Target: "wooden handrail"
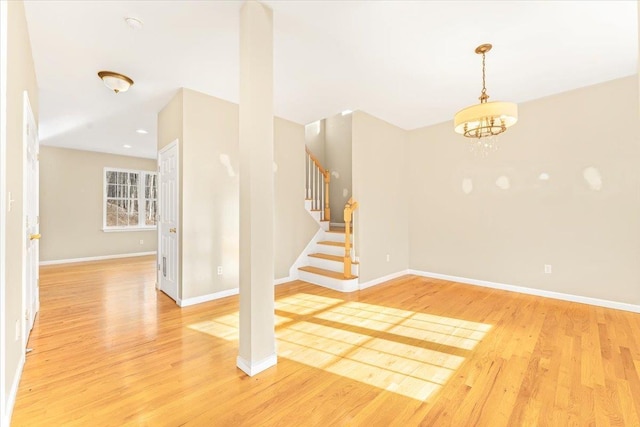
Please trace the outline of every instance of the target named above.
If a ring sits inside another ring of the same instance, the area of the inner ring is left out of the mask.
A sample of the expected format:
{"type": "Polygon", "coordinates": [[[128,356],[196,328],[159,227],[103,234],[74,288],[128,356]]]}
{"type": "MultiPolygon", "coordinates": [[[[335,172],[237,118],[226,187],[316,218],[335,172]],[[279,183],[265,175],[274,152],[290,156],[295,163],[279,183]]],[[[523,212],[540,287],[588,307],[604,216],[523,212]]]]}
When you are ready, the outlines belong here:
{"type": "Polygon", "coordinates": [[[305,146],[306,153],[308,154],[316,166],[325,177],[325,179],[327,179],[329,175],[329,171],[322,167],[321,163],[319,161],[315,156],[309,149],[309,148],[305,146]]]}
{"type": "Polygon", "coordinates": [[[353,213],[358,207],[360,204],[351,197],[345,206],[344,211],[345,233],[345,245],[344,268],[344,276],[347,280],[353,277],[351,273],[352,262],[351,255],[351,230],[350,225],[352,221],[352,217],[353,213]]]}
{"type": "Polygon", "coordinates": [[[305,150],[309,157],[317,168],[323,176],[324,188],[324,206],[323,219],[326,221],[330,221],[330,215],[329,194],[330,172],[322,166],[318,159],[315,156],[309,149],[309,148],[305,146],[305,150]]]}

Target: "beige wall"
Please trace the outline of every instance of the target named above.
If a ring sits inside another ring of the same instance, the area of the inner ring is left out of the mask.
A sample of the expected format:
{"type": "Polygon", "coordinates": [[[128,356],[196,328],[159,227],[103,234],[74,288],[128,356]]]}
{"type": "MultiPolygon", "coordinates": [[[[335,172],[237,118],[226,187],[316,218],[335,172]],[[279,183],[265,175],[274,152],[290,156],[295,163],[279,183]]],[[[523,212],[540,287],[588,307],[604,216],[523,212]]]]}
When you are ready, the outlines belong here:
{"type": "Polygon", "coordinates": [[[357,111],[352,114],[353,193],[360,206],[356,213],[356,252],[360,259],[360,284],[408,269],[408,228],[407,201],[408,193],[405,167],[406,157],[405,149],[408,135],[406,131],[363,112],[357,111]],[[385,258],[388,253],[389,261],[385,258]]]}
{"type": "Polygon", "coordinates": [[[325,120],[318,120],[318,121],[308,124],[304,127],[305,131],[305,144],[323,166],[326,164],[325,157],[325,140],[326,136],[325,129],[325,120]]]}
{"type": "Polygon", "coordinates": [[[410,132],[407,161],[410,192],[410,267],[419,270],[622,302],[640,304],[638,285],[640,278],[640,169],[637,162],[640,157],[640,139],[638,129],[638,78],[633,76],[521,104],[519,108],[520,122],[500,137],[500,149],[483,158],[470,153],[468,141],[453,132],[451,123],[444,123],[410,132]],[[472,181],[472,191],[467,195],[463,190],[464,179],[472,181]],[[509,184],[509,189],[500,189],[496,183],[498,179],[509,184]],[[544,274],[544,264],[552,265],[552,274],[544,274]]]}
{"type": "Polygon", "coordinates": [[[42,146],[40,156],[40,206],[41,230],[40,261],[48,261],[155,251],[157,246],[157,237],[156,230],[117,232],[102,232],[103,220],[103,176],[105,167],[132,169],[153,171],[157,169],[155,160],[70,149],[42,146]]]}
{"type": "MultiPolygon", "coordinates": [[[[6,214],[6,253],[6,278],[5,323],[6,351],[5,369],[6,375],[5,389],[1,391],[2,399],[7,399],[12,384],[18,373],[19,363],[25,352],[21,345],[21,339],[15,340],[15,323],[23,324],[22,307],[22,277],[23,267],[22,256],[25,238],[23,204],[23,143],[22,139],[23,129],[23,91],[28,91],[31,106],[37,121],[38,115],[38,91],[24,9],[23,1],[12,1],[8,3],[7,74],[7,129],[6,166],[7,189],[14,201],[11,211],[6,214]]],[[[25,330],[21,325],[20,330],[25,330]]]]}
{"type": "Polygon", "coordinates": [[[344,223],[343,212],[346,203],[352,195],[352,114],[343,115],[339,114],[323,120],[325,127],[325,149],[326,167],[331,171],[330,192],[330,197],[331,223],[344,223]]]}
{"type": "Polygon", "coordinates": [[[274,158],[277,170],[275,174],[275,222],[274,226],[275,240],[275,279],[289,277],[289,269],[317,231],[319,226],[305,210],[303,201],[305,197],[305,158],[304,143],[305,139],[303,126],[280,118],[275,118],[274,125],[274,158]]]}
{"type": "Polygon", "coordinates": [[[239,224],[238,197],[238,105],[191,90],[184,89],[183,112],[183,133],[181,165],[182,175],[181,191],[182,197],[181,233],[182,243],[182,299],[190,298],[238,287],[238,230],[239,224]],[[220,156],[228,156],[229,167],[225,166],[220,156]],[[217,275],[217,266],[223,266],[223,275],[217,275]]]}
{"type": "MultiPolygon", "coordinates": [[[[180,137],[182,178],[181,191],[182,200],[181,225],[182,299],[197,297],[238,287],[239,256],[238,105],[188,89],[182,89],[158,115],[159,148],[180,137]],[[217,275],[217,266],[223,266],[223,275],[217,275]]],[[[275,117],[274,122],[274,153],[277,170],[275,174],[275,278],[286,277],[291,266],[317,230],[317,225],[304,209],[304,126],[275,117]]]]}

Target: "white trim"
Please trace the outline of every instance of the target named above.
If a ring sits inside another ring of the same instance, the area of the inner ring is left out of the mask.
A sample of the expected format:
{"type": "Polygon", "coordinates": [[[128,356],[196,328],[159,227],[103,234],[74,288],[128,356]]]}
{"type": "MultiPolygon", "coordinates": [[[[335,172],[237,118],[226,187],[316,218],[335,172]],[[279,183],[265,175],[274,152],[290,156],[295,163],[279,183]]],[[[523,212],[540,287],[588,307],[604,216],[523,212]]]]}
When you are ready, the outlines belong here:
{"type": "Polygon", "coordinates": [[[492,282],[442,274],[410,269],[408,274],[457,282],[467,284],[491,288],[532,295],[585,304],[633,312],[640,313],[640,305],[635,305],[626,303],[570,294],[506,284],[492,282]]]}
{"type": "Polygon", "coordinates": [[[107,233],[114,232],[138,232],[151,231],[155,231],[157,230],[157,226],[143,226],[145,227],[137,226],[130,226],[132,227],[120,228],[103,228],[102,231],[107,233]]]}
{"type": "Polygon", "coordinates": [[[397,278],[409,274],[409,270],[403,270],[398,272],[394,273],[375,279],[366,282],[359,285],[359,289],[361,290],[383,283],[397,278]]]}
{"type": "MultiPolygon", "coordinates": [[[[181,307],[185,307],[193,305],[211,301],[239,294],[239,288],[234,288],[226,290],[191,298],[183,299],[178,298],[177,304],[181,307]]],[[[298,279],[293,279],[289,277],[274,280],[274,286],[275,286],[291,282],[298,279]]]]}
{"type": "Polygon", "coordinates": [[[6,202],[7,198],[6,183],[7,110],[7,51],[8,1],[0,0],[0,426],[4,427],[9,425],[13,405],[7,407],[7,401],[4,396],[6,377],[5,371],[6,367],[6,294],[5,280],[6,248],[6,202]]]}
{"type": "Polygon", "coordinates": [[[237,355],[237,367],[250,376],[253,376],[277,364],[277,354],[275,353],[256,363],[252,363],[237,355]]]}
{"type": "Polygon", "coordinates": [[[7,397],[6,409],[6,413],[1,420],[1,426],[6,427],[10,426],[11,418],[17,395],[18,388],[25,363],[25,354],[23,353],[20,359],[14,376],[14,380],[12,384],[11,388],[7,397]]]}
{"type": "Polygon", "coordinates": [[[120,254],[88,257],[68,259],[52,260],[46,261],[42,261],[38,264],[42,266],[47,265],[51,265],[73,263],[103,260],[124,258],[145,256],[150,255],[155,255],[157,251],[151,251],[147,252],[132,253],[124,254],[120,254]]]}
{"type": "Polygon", "coordinates": [[[185,307],[193,305],[211,301],[239,294],[239,288],[234,288],[230,289],[217,292],[196,297],[189,298],[185,299],[178,298],[176,302],[180,307],[185,307]]]}
{"type": "Polygon", "coordinates": [[[297,280],[297,278],[293,278],[290,276],[274,280],[274,286],[275,286],[291,282],[297,280]]]}

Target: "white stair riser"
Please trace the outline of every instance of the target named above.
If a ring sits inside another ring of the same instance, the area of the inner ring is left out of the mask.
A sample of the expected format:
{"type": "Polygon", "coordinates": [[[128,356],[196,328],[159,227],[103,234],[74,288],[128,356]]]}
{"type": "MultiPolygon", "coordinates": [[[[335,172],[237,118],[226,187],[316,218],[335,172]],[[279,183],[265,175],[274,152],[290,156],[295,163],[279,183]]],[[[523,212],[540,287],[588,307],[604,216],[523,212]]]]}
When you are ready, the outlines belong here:
{"type": "MultiPolygon", "coordinates": [[[[310,266],[312,266],[328,270],[342,273],[344,270],[344,263],[342,262],[330,260],[314,257],[308,256],[310,266]]],[[[358,264],[352,264],[352,275],[359,275],[358,268],[358,264]]]]}
{"type": "Polygon", "coordinates": [[[299,271],[299,279],[304,281],[338,291],[345,292],[350,292],[358,290],[358,279],[341,280],[328,277],[304,271],[299,271]]]}
{"type": "Polygon", "coordinates": [[[321,221],[320,224],[321,228],[325,231],[328,231],[330,227],[330,223],[327,221],[321,221]]]}
{"type": "MultiPolygon", "coordinates": [[[[328,232],[326,233],[325,234],[325,240],[339,242],[345,242],[345,234],[343,233],[328,232]]],[[[353,235],[350,235],[351,240],[352,242],[353,235]]]]}
{"type": "Polygon", "coordinates": [[[320,222],[321,218],[321,212],[319,211],[309,211],[309,212],[314,219],[318,222],[320,222]]]}
{"type": "Polygon", "coordinates": [[[305,208],[307,211],[311,211],[312,207],[312,200],[308,199],[306,199],[305,202],[305,208]]]}
{"type": "Polygon", "coordinates": [[[326,254],[332,255],[336,255],[342,257],[346,256],[345,255],[345,248],[340,246],[325,245],[321,244],[317,244],[316,247],[316,252],[326,254]]]}

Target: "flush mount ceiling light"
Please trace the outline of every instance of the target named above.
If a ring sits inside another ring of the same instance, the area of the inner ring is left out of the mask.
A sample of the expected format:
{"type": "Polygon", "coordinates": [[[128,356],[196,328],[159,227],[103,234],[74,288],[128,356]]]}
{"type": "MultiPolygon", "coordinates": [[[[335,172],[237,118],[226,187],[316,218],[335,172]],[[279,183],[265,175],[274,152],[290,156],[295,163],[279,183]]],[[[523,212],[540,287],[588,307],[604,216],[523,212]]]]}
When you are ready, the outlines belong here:
{"type": "Polygon", "coordinates": [[[124,75],[115,72],[109,71],[101,71],[97,74],[103,81],[106,87],[112,90],[116,93],[125,92],[128,90],[130,86],[134,84],[132,79],[124,75]]]}
{"type": "Polygon", "coordinates": [[[144,129],[138,129],[135,131],[139,134],[148,134],[148,131],[144,129]]]}
{"type": "Polygon", "coordinates": [[[456,113],[454,120],[455,132],[463,135],[467,137],[480,139],[486,137],[498,135],[517,122],[518,114],[517,104],[509,102],[487,102],[489,96],[486,92],[485,75],[485,54],[492,49],[492,44],[482,44],[475,49],[475,52],[482,55],[482,90],[479,99],[481,103],[463,109],[456,113]]]}

